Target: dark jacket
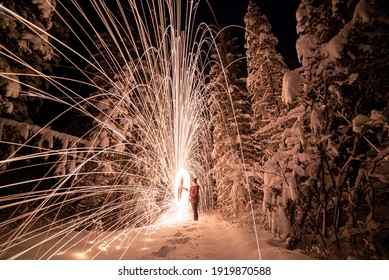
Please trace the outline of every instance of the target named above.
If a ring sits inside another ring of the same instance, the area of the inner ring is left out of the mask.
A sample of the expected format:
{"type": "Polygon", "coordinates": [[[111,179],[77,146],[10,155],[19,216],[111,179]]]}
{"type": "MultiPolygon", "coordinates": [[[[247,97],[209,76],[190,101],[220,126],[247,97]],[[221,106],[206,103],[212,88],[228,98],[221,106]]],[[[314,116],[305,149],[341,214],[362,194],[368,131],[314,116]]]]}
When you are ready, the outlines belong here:
{"type": "Polygon", "coordinates": [[[199,201],[199,187],[196,183],[196,185],[191,185],[190,188],[189,199],[191,203],[198,203],[199,201]]]}

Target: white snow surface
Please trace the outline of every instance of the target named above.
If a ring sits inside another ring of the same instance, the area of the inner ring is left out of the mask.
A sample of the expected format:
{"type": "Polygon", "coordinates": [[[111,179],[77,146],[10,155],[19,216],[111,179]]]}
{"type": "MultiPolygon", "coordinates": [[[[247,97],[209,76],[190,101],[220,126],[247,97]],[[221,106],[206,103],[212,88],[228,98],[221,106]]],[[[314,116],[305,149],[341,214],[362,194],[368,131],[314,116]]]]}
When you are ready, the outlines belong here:
{"type": "Polygon", "coordinates": [[[1,259],[11,258],[22,251],[34,247],[33,249],[18,257],[17,259],[90,259],[113,260],[123,259],[134,260],[197,260],[253,260],[257,259],[278,260],[308,260],[312,258],[298,250],[289,250],[285,248],[285,243],[275,237],[269,232],[257,226],[257,233],[260,251],[258,253],[256,238],[252,227],[237,227],[223,220],[214,212],[199,212],[199,221],[193,221],[188,217],[181,221],[156,227],[145,227],[124,231],[105,232],[99,231],[90,231],[72,232],[65,237],[56,237],[54,232],[48,234],[43,233],[10,249],[1,259]],[[44,238],[51,240],[39,245],[44,238]]]}

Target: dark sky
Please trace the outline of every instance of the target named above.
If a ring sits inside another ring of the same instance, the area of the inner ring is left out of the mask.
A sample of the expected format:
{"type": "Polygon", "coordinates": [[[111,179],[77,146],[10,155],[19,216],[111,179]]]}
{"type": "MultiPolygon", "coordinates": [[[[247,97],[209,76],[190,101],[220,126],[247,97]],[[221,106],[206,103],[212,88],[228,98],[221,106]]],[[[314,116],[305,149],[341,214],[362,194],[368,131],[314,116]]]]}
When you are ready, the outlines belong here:
{"type": "MultiPolygon", "coordinates": [[[[259,7],[262,14],[266,15],[273,29],[272,28],[274,34],[279,40],[278,50],[283,56],[286,62],[292,69],[298,66],[296,55],[295,44],[297,38],[296,27],[296,19],[295,15],[298,7],[301,1],[299,0],[254,0],[259,7]]],[[[223,26],[234,25],[244,26],[243,19],[246,13],[249,0],[208,0],[208,1],[212,7],[219,24],[223,26]]],[[[243,43],[244,32],[235,27],[231,27],[230,31],[236,33],[241,39],[243,43]]],[[[201,0],[203,1],[202,5],[204,6],[206,0],[201,0]]],[[[206,17],[206,21],[210,18],[206,17]]]]}

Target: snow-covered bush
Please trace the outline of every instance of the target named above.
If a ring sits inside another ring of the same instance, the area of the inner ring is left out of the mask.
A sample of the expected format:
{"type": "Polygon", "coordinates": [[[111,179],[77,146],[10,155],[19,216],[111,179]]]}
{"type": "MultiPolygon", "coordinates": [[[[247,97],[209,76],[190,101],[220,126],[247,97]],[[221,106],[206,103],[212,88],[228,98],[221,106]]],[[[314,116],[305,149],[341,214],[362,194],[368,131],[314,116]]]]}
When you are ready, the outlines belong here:
{"type": "Polygon", "coordinates": [[[283,100],[290,105],[290,111],[279,121],[285,121],[286,127],[282,135],[282,147],[264,164],[265,180],[265,196],[263,208],[267,213],[267,222],[273,231],[283,237],[291,236],[300,241],[300,245],[319,258],[387,258],[389,253],[379,244],[387,233],[388,216],[385,211],[389,206],[382,197],[388,197],[388,190],[384,187],[388,182],[388,103],[384,96],[388,93],[387,78],[378,73],[388,71],[388,47],[386,43],[388,22],[381,4],[364,0],[347,2],[338,1],[326,2],[307,0],[301,2],[297,15],[298,23],[297,27],[300,37],[296,45],[302,68],[293,71],[296,83],[289,82],[292,76],[287,73],[284,80],[283,100]]]}

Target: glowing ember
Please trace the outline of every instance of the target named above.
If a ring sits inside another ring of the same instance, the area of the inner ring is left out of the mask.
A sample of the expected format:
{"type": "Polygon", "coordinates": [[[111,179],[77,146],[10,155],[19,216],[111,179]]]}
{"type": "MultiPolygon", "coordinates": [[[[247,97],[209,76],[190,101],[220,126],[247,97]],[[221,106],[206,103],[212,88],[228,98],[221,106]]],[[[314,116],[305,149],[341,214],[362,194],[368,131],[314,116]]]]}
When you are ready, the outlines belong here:
{"type": "Polygon", "coordinates": [[[183,207],[187,206],[189,195],[188,191],[190,187],[190,176],[189,172],[185,169],[179,169],[179,171],[177,172],[174,191],[175,195],[175,200],[177,204],[179,207],[183,207]]]}

